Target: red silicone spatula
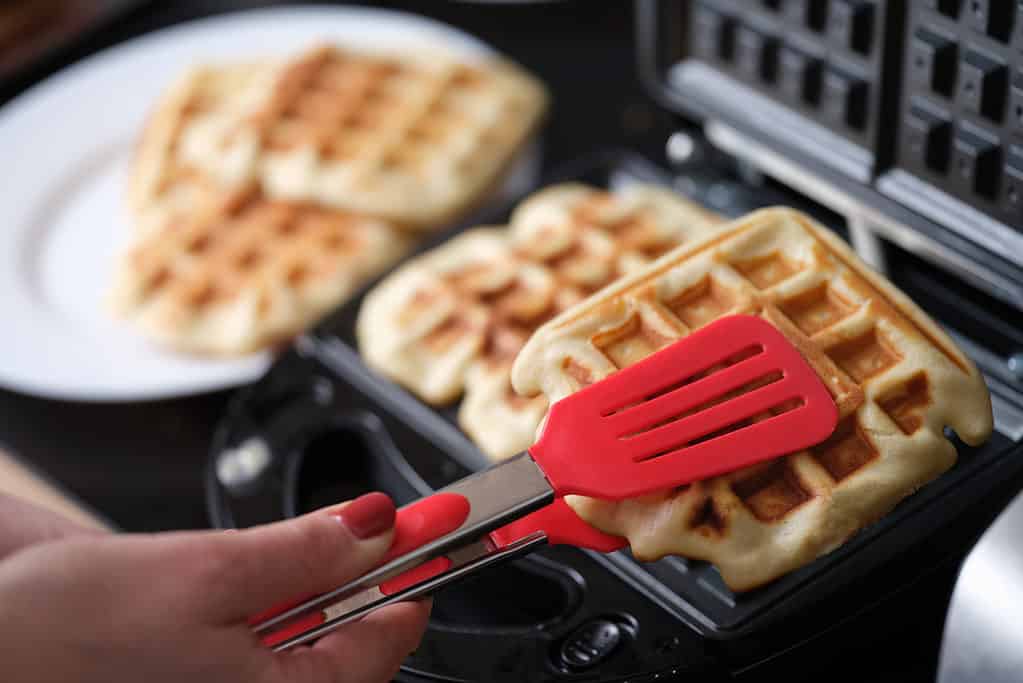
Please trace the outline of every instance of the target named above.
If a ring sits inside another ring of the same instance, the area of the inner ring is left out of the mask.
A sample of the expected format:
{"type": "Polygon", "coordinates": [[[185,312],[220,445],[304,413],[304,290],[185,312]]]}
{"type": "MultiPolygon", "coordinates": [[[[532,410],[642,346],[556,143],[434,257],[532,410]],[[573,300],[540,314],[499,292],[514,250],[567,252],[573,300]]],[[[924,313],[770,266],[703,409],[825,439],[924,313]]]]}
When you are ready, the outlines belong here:
{"type": "Polygon", "coordinates": [[[603,534],[583,523],[560,498],[568,493],[617,500],[681,486],[812,446],[828,438],[837,424],[837,409],[825,385],[790,342],[770,324],[754,316],[730,316],[719,320],[636,363],[552,405],[542,437],[529,451],[453,484],[398,511],[395,539],[388,557],[378,569],[330,593],[276,608],[252,620],[267,646],[282,649],[308,641],[387,603],[420,596],[482,567],[528,551],[543,543],[564,543],[605,551],[621,547],[623,540],[603,534]]]}

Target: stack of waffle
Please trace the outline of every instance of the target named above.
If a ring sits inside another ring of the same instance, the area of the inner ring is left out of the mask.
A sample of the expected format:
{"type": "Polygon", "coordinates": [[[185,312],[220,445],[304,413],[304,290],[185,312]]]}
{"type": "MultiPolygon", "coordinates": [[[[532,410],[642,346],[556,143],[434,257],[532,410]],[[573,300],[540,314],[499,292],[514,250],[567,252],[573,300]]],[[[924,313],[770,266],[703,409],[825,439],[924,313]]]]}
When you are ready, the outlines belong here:
{"type": "Polygon", "coordinates": [[[459,423],[489,457],[504,458],[530,446],[548,405],[545,397],[523,398],[514,394],[510,382],[510,368],[518,352],[537,327],[595,291],[679,245],[702,237],[722,222],[717,217],[667,191],[650,186],[635,185],[610,193],[575,184],[549,187],[524,201],[512,214],[509,226],[476,227],[402,266],[368,294],[358,316],[357,331],[360,350],[367,363],[403,385],[432,405],[446,405],[460,398],[459,423]]]}
{"type": "Polygon", "coordinates": [[[957,451],[944,435],[947,426],[972,446],[984,441],[992,430],[991,400],[979,371],[929,317],[886,280],[869,270],[841,240],[794,210],[768,209],[745,216],[704,239],[686,244],[552,320],[534,334],[513,363],[512,380],[522,402],[534,397],[554,402],[636,361],[722,316],[739,313],[759,315],[775,325],[802,353],[830,390],[840,411],[840,424],[828,440],[808,450],[676,489],[632,500],[613,502],[573,497],[568,502],[583,519],[606,532],[627,537],[636,556],[649,561],[671,553],[713,562],[731,589],[748,591],[833,549],[954,463],[957,451]]]}
{"type": "Polygon", "coordinates": [[[153,113],[139,144],[129,186],[129,202],[137,227],[137,238],[120,264],[111,296],[116,310],[157,341],[176,349],[209,354],[240,354],[292,336],[350,295],[357,286],[399,259],[423,232],[442,227],[479,200],[497,180],[536,126],[547,100],[541,85],[515,66],[497,59],[467,63],[439,53],[412,55],[357,53],[334,47],[318,47],[286,63],[224,65],[195,69],[171,88],[153,113]]]}

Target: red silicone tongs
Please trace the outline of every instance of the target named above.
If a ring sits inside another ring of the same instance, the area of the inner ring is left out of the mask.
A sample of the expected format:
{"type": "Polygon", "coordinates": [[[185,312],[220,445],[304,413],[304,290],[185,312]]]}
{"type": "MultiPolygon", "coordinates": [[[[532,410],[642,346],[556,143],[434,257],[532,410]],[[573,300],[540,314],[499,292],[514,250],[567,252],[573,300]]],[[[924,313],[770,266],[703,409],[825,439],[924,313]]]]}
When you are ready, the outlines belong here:
{"type": "Polygon", "coordinates": [[[561,498],[571,493],[615,501],[684,485],[812,446],[826,439],[835,428],[839,414],[828,390],[792,344],[770,324],[754,316],[730,316],[721,319],[638,362],[553,404],[539,442],[522,454],[459,481],[398,511],[393,544],[381,567],[329,593],[281,605],[251,619],[264,644],[278,650],[305,643],[388,603],[421,597],[472,572],[548,544],[568,544],[609,553],[624,546],[623,539],[602,533],[582,522],[561,498]]]}

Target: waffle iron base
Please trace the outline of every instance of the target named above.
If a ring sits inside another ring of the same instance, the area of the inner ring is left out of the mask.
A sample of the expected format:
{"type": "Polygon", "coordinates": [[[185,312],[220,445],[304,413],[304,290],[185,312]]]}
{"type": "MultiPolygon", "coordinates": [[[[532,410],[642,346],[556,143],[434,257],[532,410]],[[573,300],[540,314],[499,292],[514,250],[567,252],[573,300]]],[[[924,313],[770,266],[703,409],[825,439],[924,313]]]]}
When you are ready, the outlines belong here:
{"type": "MultiPolygon", "coordinates": [[[[438,595],[427,637],[399,674],[402,680],[493,681],[596,680],[771,680],[778,674],[792,680],[864,680],[933,680],[945,611],[960,561],[977,537],[1023,483],[1023,447],[1000,433],[981,449],[960,448],[959,464],[837,551],[761,589],[744,595],[731,594],[711,565],[672,558],[649,564],[638,564],[625,553],[603,556],[568,548],[552,548],[462,582],[438,595]]],[[[295,343],[260,381],[240,392],[232,401],[214,439],[206,480],[210,515],[215,526],[247,526],[294,515],[371,490],[383,490],[404,503],[488,463],[455,425],[456,407],[434,410],[364,367],[355,349],[354,323],[362,297],[356,297],[295,343]]],[[[679,182],[663,170],[628,153],[611,151],[571,164],[544,184],[574,179],[606,188],[637,181],[666,183],[727,215],[739,215],[756,207],[784,203],[815,212],[825,225],[841,225],[835,217],[777,188],[749,185],[727,164],[705,164],[679,182]]],[[[910,254],[892,253],[899,263],[895,279],[944,323],[961,317],[962,298],[941,298],[943,276],[910,254]]],[[[472,225],[503,223],[514,203],[437,236],[424,250],[472,225]]],[[[983,339],[975,324],[968,332],[983,339]]]]}

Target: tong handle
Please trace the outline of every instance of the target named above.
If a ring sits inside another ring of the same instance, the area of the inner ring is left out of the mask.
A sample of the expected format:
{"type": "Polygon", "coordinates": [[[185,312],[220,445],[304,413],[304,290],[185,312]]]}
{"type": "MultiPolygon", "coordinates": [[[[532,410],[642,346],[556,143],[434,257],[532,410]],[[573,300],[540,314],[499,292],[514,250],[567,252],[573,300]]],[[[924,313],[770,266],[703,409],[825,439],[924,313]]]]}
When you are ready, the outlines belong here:
{"type": "Polygon", "coordinates": [[[354,596],[355,602],[351,599],[339,601],[307,616],[289,623],[284,627],[262,638],[264,645],[276,652],[312,641],[372,611],[403,600],[412,600],[427,596],[442,588],[484,568],[519,557],[545,544],[547,538],[539,532],[501,548],[495,548],[489,543],[475,544],[475,551],[444,572],[409,585],[389,595],[384,595],[376,588],[364,590],[362,594],[354,596]]]}
{"type": "MultiPolygon", "coordinates": [[[[446,554],[435,557],[379,584],[375,590],[364,592],[379,606],[401,599],[430,594],[436,589],[463,575],[537,547],[537,543],[567,544],[604,552],[618,550],[626,544],[624,539],[603,533],[590,526],[577,516],[561,497],[550,504],[487,534],[475,552],[483,550],[482,554],[461,558],[456,566],[446,554]]],[[[458,528],[469,514],[468,501],[458,494],[440,493],[416,502],[400,510],[395,525],[395,538],[385,563],[458,528]]],[[[343,623],[356,615],[345,608],[338,614],[338,609],[345,599],[285,621],[280,627],[261,635],[262,644],[273,649],[281,649],[330,628],[329,622],[343,623]]],[[[261,623],[307,602],[317,596],[306,596],[262,613],[251,622],[261,623]]]]}
{"type": "MultiPolygon", "coordinates": [[[[398,510],[396,514],[392,544],[381,565],[388,562],[459,528],[469,516],[470,504],[467,498],[459,494],[441,492],[416,501],[398,510]]],[[[443,561],[447,558],[439,557],[381,583],[380,590],[386,594],[397,592],[401,587],[417,583],[427,577],[427,570],[434,572],[429,577],[447,569],[443,561]]],[[[249,625],[257,625],[292,609],[315,598],[316,594],[307,594],[288,601],[255,615],[249,619],[249,625]]]]}

